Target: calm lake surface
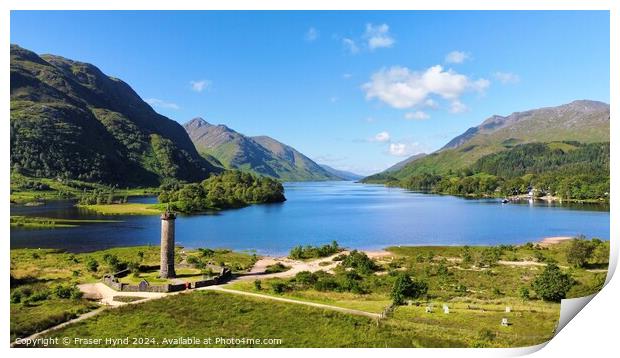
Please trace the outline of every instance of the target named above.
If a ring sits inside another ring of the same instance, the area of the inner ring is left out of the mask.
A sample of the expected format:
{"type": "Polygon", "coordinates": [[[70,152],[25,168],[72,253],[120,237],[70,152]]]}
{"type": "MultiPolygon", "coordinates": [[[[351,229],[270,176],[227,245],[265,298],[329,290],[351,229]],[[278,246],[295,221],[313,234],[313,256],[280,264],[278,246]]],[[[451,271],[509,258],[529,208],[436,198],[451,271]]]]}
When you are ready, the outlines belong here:
{"type": "MultiPolygon", "coordinates": [[[[361,249],[379,249],[392,245],[461,245],[518,244],[553,236],[584,235],[608,240],[610,235],[610,215],[608,209],[595,206],[566,206],[542,203],[502,204],[496,199],[475,200],[411,192],[400,189],[348,182],[285,183],[286,202],[281,204],[258,205],[207,215],[179,216],[176,222],[177,244],[190,248],[205,247],[223,247],[239,250],[254,250],[262,254],[284,255],[292,247],[299,244],[319,245],[336,240],[343,246],[361,249]]],[[[11,248],[60,248],[78,252],[121,246],[159,245],[160,221],[158,216],[104,216],[76,208],[71,201],[56,201],[39,207],[11,206],[11,215],[23,215],[64,218],[105,219],[121,220],[123,222],[88,224],[73,228],[61,228],[41,230],[23,230],[11,229],[11,248]]],[[[133,202],[156,202],[155,198],[133,198],[133,202]]]]}

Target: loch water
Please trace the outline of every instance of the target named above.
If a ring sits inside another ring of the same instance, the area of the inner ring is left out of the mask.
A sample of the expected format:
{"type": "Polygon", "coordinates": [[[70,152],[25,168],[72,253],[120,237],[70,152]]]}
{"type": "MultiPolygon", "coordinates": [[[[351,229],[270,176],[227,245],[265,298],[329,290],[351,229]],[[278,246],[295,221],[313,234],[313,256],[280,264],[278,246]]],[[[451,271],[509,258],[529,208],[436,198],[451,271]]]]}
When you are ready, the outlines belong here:
{"type": "MultiPolygon", "coordinates": [[[[295,245],[320,245],[336,240],[341,246],[360,249],[379,249],[394,245],[470,245],[515,244],[538,241],[545,237],[583,235],[609,240],[610,217],[609,208],[598,205],[573,205],[539,202],[528,202],[503,204],[497,199],[469,199],[407,191],[403,189],[349,182],[305,182],[285,184],[286,203],[255,205],[239,209],[196,215],[179,215],[176,224],[177,244],[189,248],[205,247],[255,251],[260,254],[285,255],[295,245]]],[[[49,201],[41,206],[11,205],[11,215],[85,219],[111,219],[119,222],[85,224],[78,227],[30,230],[11,228],[11,248],[55,248],[78,252],[90,251],[120,246],[159,245],[160,225],[158,216],[105,216],[75,207],[73,201],[49,201]]],[[[157,202],[155,197],[142,197],[129,200],[136,202],[157,202]]]]}

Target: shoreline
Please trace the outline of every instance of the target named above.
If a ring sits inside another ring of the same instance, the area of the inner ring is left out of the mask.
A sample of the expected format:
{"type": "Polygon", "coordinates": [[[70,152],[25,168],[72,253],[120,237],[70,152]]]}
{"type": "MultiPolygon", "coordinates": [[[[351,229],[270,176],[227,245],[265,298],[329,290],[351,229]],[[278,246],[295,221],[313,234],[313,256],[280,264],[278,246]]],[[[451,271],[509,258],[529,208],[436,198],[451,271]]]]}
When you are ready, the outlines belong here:
{"type": "MultiPolygon", "coordinates": [[[[535,244],[546,247],[573,239],[577,236],[550,236],[534,241],[526,241],[518,243],[514,243],[480,244],[452,244],[448,245],[444,244],[435,245],[423,244],[400,244],[388,245],[381,248],[345,248],[345,251],[357,250],[365,253],[371,258],[379,258],[387,255],[391,252],[386,249],[393,247],[461,247],[465,246],[476,247],[490,247],[504,245],[522,246],[529,242],[535,244]]],[[[37,249],[62,251],[76,254],[103,251],[116,248],[147,247],[159,246],[158,243],[119,246],[114,246],[91,250],[73,250],[54,247],[44,247],[40,246],[34,247],[10,247],[10,250],[37,249]]],[[[255,254],[263,259],[280,260],[288,259],[288,252],[281,253],[269,253],[271,252],[262,253],[256,249],[239,249],[224,247],[214,247],[211,249],[225,249],[242,253],[255,254]]],[[[201,247],[187,247],[182,245],[178,245],[179,249],[195,250],[201,247]]],[[[610,239],[600,239],[604,241],[610,241],[610,239]]]]}

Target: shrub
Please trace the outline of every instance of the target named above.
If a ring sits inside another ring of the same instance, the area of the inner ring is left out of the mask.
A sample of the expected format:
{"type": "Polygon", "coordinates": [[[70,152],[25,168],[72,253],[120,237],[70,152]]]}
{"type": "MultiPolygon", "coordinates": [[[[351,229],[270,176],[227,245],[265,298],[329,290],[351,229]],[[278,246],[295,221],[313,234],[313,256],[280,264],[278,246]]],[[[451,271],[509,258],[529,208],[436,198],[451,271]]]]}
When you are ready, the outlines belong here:
{"type": "Polygon", "coordinates": [[[499,247],[488,247],[484,248],[481,254],[480,259],[479,261],[481,266],[485,266],[490,267],[495,265],[500,258],[503,250],[499,247]]]}
{"type": "Polygon", "coordinates": [[[99,264],[95,259],[91,258],[90,257],[86,263],[86,267],[88,271],[93,272],[97,272],[99,265],[99,264]]]}
{"type": "Polygon", "coordinates": [[[428,292],[428,286],[426,282],[422,281],[415,281],[411,279],[409,275],[405,273],[401,273],[397,277],[391,292],[390,296],[392,299],[394,304],[398,305],[402,305],[406,298],[418,298],[424,295],[428,292]]]}
{"type": "Polygon", "coordinates": [[[568,291],[572,288],[575,283],[575,281],[570,274],[564,273],[561,270],[556,264],[548,264],[543,272],[535,278],[531,286],[539,297],[546,301],[558,302],[565,298],[568,291]]]}
{"type": "Polygon", "coordinates": [[[575,239],[570,242],[566,256],[568,263],[575,267],[583,268],[590,258],[591,258],[595,248],[595,245],[591,242],[584,239],[575,239]]]}
{"type": "Polygon", "coordinates": [[[308,271],[302,271],[298,273],[297,273],[294,279],[295,282],[301,285],[313,285],[317,282],[317,278],[316,275],[308,271]]]}
{"type": "Polygon", "coordinates": [[[304,247],[300,245],[295,247],[290,251],[289,256],[290,258],[300,260],[325,257],[329,256],[341,251],[341,249],[336,241],[331,242],[333,243],[320,246],[311,246],[309,245],[304,247]]]}
{"type": "Polygon", "coordinates": [[[77,299],[82,297],[82,292],[75,286],[69,286],[59,285],[54,288],[54,293],[58,298],[65,299],[77,299]]]}
{"type": "Polygon", "coordinates": [[[362,287],[361,283],[362,277],[354,271],[348,271],[341,275],[340,276],[339,290],[353,292],[351,293],[362,294],[368,292],[362,287]]]}
{"type": "Polygon", "coordinates": [[[283,282],[276,282],[272,284],[272,288],[273,292],[277,294],[281,294],[285,292],[287,288],[287,285],[283,282]]]}
{"type": "Polygon", "coordinates": [[[279,262],[278,262],[272,265],[268,265],[266,268],[265,273],[273,273],[284,272],[290,270],[291,266],[287,266],[279,262]]]}
{"type": "Polygon", "coordinates": [[[528,288],[526,287],[521,287],[519,290],[519,296],[524,300],[529,300],[530,298],[530,292],[528,288]]]}
{"type": "Polygon", "coordinates": [[[469,247],[470,246],[464,246],[461,253],[461,263],[464,265],[469,265],[471,264],[473,260],[472,259],[471,251],[469,247]]]}
{"type": "Polygon", "coordinates": [[[354,250],[349,253],[349,255],[341,262],[340,266],[344,268],[350,268],[355,270],[363,274],[369,274],[377,270],[378,270],[378,266],[363,252],[354,250]]]}
{"type": "Polygon", "coordinates": [[[254,286],[256,290],[260,291],[262,288],[262,284],[261,280],[258,280],[258,279],[254,281],[254,286]]]}
{"type": "Polygon", "coordinates": [[[201,248],[197,250],[199,250],[202,257],[212,257],[215,253],[215,251],[208,248],[201,248]]]}
{"type": "Polygon", "coordinates": [[[318,291],[334,291],[339,289],[339,285],[338,283],[333,277],[329,276],[324,276],[326,277],[322,277],[318,278],[314,285],[314,289],[318,291]]]}

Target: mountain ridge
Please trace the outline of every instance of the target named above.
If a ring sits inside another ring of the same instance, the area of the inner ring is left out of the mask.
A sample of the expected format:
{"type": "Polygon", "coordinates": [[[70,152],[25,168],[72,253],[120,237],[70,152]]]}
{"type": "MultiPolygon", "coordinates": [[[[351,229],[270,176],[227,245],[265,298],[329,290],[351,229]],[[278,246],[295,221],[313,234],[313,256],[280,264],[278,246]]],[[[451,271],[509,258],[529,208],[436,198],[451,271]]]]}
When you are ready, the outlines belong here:
{"type": "Polygon", "coordinates": [[[472,164],[483,156],[503,151],[520,144],[539,142],[545,143],[561,141],[576,141],[587,143],[609,141],[609,105],[603,102],[587,100],[577,100],[569,103],[553,107],[546,107],[513,113],[507,116],[494,115],[482,121],[480,125],[468,129],[460,135],[455,137],[440,149],[424,157],[407,164],[398,170],[390,172],[391,176],[400,179],[413,175],[426,174],[440,174],[462,169],[472,164]]]}
{"type": "Polygon", "coordinates": [[[246,136],[222,124],[214,125],[199,117],[186,122],[183,126],[199,153],[204,156],[210,155],[217,159],[227,168],[242,170],[268,176],[285,181],[332,180],[341,180],[343,179],[330,173],[309,158],[292,147],[267,136],[246,136]]]}
{"type": "Polygon", "coordinates": [[[124,81],[107,75],[94,65],[69,59],[55,55],[39,55],[12,43],[11,48],[11,89],[11,169],[35,177],[62,178],[133,186],[156,185],[167,179],[197,181],[221,170],[212,165],[198,154],[188,136],[178,123],[156,112],[124,81]]]}
{"type": "Polygon", "coordinates": [[[322,168],[331,173],[343,179],[343,180],[356,181],[363,178],[364,176],[349,171],[337,169],[325,164],[319,164],[322,168]]]}

